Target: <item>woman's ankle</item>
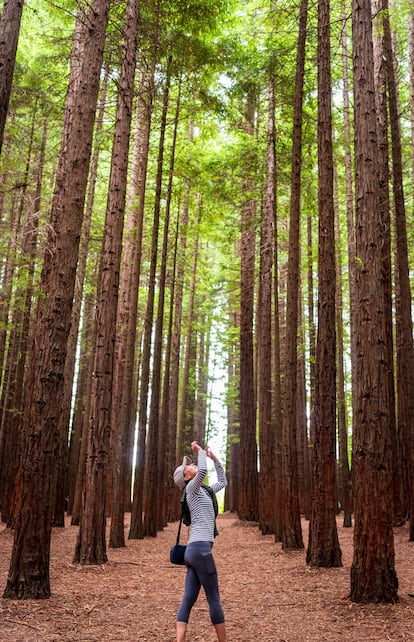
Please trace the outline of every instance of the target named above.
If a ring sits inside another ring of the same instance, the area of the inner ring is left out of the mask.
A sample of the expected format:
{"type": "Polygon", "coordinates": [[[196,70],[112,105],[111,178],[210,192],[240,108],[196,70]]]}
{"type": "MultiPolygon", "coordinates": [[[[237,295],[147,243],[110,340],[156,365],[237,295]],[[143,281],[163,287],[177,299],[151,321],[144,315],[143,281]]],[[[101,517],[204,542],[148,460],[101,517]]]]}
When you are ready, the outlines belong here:
{"type": "Polygon", "coordinates": [[[187,623],[185,622],[178,622],[177,620],[176,625],[176,642],[185,642],[186,637],[187,623]]]}
{"type": "Polygon", "coordinates": [[[216,632],[218,642],[227,642],[227,638],[226,631],[225,623],[222,623],[214,625],[216,632]]]}

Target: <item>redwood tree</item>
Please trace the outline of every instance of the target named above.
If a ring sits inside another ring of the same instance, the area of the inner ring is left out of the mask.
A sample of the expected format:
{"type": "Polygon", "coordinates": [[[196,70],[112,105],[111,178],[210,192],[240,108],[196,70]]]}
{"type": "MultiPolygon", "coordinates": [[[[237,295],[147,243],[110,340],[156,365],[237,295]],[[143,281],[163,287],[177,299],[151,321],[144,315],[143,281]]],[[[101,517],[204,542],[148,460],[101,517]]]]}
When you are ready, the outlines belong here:
{"type": "Polygon", "coordinates": [[[318,199],[319,225],[318,300],[318,327],[316,353],[314,402],[312,420],[312,502],[309,529],[309,543],[307,553],[307,562],[314,566],[334,567],[341,566],[341,555],[336,526],[336,496],[335,479],[336,457],[336,366],[335,297],[336,269],[335,260],[332,128],[330,51],[330,15],[329,0],[319,0],[318,7],[318,199]]]}
{"type": "Polygon", "coordinates": [[[282,545],[285,550],[303,548],[303,542],[301,528],[298,489],[296,428],[297,409],[296,404],[297,372],[298,318],[299,283],[299,262],[301,174],[302,160],[302,123],[303,91],[307,14],[307,0],[302,0],[300,7],[298,46],[297,48],[293,134],[289,235],[288,275],[286,310],[286,353],[284,390],[282,407],[283,411],[282,423],[283,427],[282,443],[283,491],[282,507],[283,513],[282,536],[282,545]]]}
{"type": "Polygon", "coordinates": [[[267,133],[267,173],[264,199],[260,251],[259,295],[258,316],[258,392],[260,463],[259,490],[259,524],[263,534],[274,533],[275,523],[275,479],[276,475],[275,464],[275,454],[276,442],[272,417],[272,279],[275,208],[275,114],[274,77],[272,73],[269,85],[269,99],[267,133]]]}
{"type": "Polygon", "coordinates": [[[115,127],[105,225],[98,289],[96,320],[96,337],[89,423],[85,483],[79,532],[73,561],[83,564],[97,564],[106,562],[106,489],[110,426],[110,420],[115,333],[123,227],[125,208],[129,147],[134,89],[138,27],[138,0],[129,0],[126,11],[123,52],[117,104],[117,118],[115,127]]]}
{"type": "Polygon", "coordinates": [[[12,84],[21,20],[23,10],[24,0],[4,0],[2,13],[0,19],[0,154],[2,149],[3,138],[12,84]]]}
{"type": "Polygon", "coordinates": [[[390,403],[388,384],[388,371],[391,366],[387,361],[385,316],[384,309],[384,280],[381,250],[383,222],[380,215],[377,157],[376,118],[374,89],[371,8],[371,0],[354,0],[352,10],[354,80],[356,230],[356,253],[358,265],[356,272],[356,287],[357,299],[355,327],[356,335],[355,398],[353,433],[353,457],[355,505],[354,556],[351,571],[351,599],[356,602],[394,602],[398,597],[393,534],[391,438],[389,432],[390,403]]]}
{"type": "MultiPolygon", "coordinates": [[[[244,520],[257,520],[258,516],[257,446],[256,441],[256,397],[254,381],[253,352],[253,313],[254,289],[255,222],[256,205],[249,192],[252,186],[250,178],[245,178],[243,188],[245,195],[241,213],[241,263],[240,296],[240,395],[239,403],[240,413],[240,464],[241,476],[239,482],[239,517],[244,520]]],[[[245,128],[248,135],[253,136],[254,132],[253,120],[256,105],[255,100],[255,85],[250,82],[247,93],[245,115],[245,128]]]]}
{"type": "Polygon", "coordinates": [[[71,135],[63,138],[64,146],[61,151],[52,206],[49,237],[45,252],[41,281],[42,296],[38,303],[35,335],[30,356],[26,401],[23,419],[24,441],[17,484],[19,500],[10,568],[4,598],[48,598],[50,594],[49,559],[52,516],[54,505],[56,459],[59,441],[59,417],[62,398],[67,339],[69,332],[80,235],[102,61],[110,0],[94,0],[84,18],[89,28],[82,59],[81,83],[74,99],[74,108],[70,120],[71,135]]]}

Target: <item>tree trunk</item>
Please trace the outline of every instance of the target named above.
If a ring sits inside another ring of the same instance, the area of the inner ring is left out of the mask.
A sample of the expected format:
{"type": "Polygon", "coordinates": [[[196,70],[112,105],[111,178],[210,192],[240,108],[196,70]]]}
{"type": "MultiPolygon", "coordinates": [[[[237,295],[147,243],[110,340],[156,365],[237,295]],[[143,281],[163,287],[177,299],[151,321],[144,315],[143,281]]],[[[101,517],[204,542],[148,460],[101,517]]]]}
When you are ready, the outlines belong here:
{"type": "MultiPolygon", "coordinates": [[[[184,272],[186,256],[187,235],[189,208],[190,185],[188,180],[185,189],[180,223],[177,232],[179,236],[176,263],[176,276],[174,280],[174,304],[172,324],[170,367],[170,377],[169,398],[164,401],[169,406],[166,410],[168,417],[168,470],[173,470],[181,458],[182,450],[177,449],[178,403],[180,371],[181,330],[183,302],[184,272]]],[[[179,495],[171,476],[168,481],[168,489],[167,504],[172,507],[171,518],[178,519],[180,514],[179,495]]],[[[190,120],[188,137],[190,144],[193,139],[194,124],[191,118],[190,120]]]]}
{"type": "MultiPolygon", "coordinates": [[[[240,468],[242,472],[240,479],[239,492],[239,518],[243,520],[257,521],[259,516],[258,495],[257,454],[256,431],[256,397],[254,373],[253,316],[254,302],[254,267],[255,247],[256,203],[249,195],[252,186],[250,178],[245,178],[243,186],[243,190],[246,194],[241,213],[241,267],[240,290],[240,390],[239,394],[240,412],[240,468]]],[[[253,136],[254,132],[253,121],[256,104],[255,85],[251,84],[248,88],[247,93],[245,115],[245,130],[248,135],[253,136]]]]}
{"type": "MultiPolygon", "coordinates": [[[[229,510],[233,512],[238,512],[239,508],[239,492],[241,472],[240,467],[239,414],[239,403],[237,393],[238,382],[237,361],[237,343],[232,339],[229,343],[228,370],[228,381],[229,399],[227,405],[227,447],[226,470],[228,485],[226,489],[225,500],[225,510],[229,510]]],[[[238,313],[233,313],[229,315],[229,327],[235,331],[239,330],[238,325],[238,313]]]]}
{"type": "Polygon", "coordinates": [[[258,396],[260,463],[259,490],[259,526],[263,534],[274,533],[275,521],[275,515],[274,511],[276,487],[275,470],[275,453],[276,443],[272,418],[272,336],[271,332],[272,320],[272,275],[274,251],[273,246],[274,240],[275,202],[275,112],[274,77],[272,76],[269,83],[267,136],[266,175],[260,250],[259,294],[258,311],[258,396]]]}
{"type": "MultiPolygon", "coordinates": [[[[131,178],[121,270],[119,300],[118,304],[114,383],[112,409],[112,421],[124,429],[122,462],[125,467],[124,475],[125,492],[127,496],[125,504],[130,505],[132,475],[132,456],[127,455],[134,441],[137,402],[134,393],[134,385],[136,381],[136,371],[135,365],[137,346],[137,323],[139,290],[141,266],[144,211],[150,134],[153,105],[155,58],[154,56],[148,69],[146,60],[141,67],[137,99],[134,144],[133,143],[131,178]]],[[[121,517],[121,508],[115,504],[117,500],[114,495],[111,513],[113,520],[116,511],[119,510],[119,529],[123,524],[123,508],[121,517]]],[[[131,527],[135,522],[135,513],[131,519],[131,527]]],[[[116,434],[113,426],[110,434],[116,434]]],[[[122,542],[122,533],[118,541],[122,542]]]]}
{"type": "Polygon", "coordinates": [[[168,107],[170,86],[170,67],[168,66],[165,80],[158,157],[158,169],[152,233],[149,279],[149,286],[145,317],[142,362],[139,401],[137,458],[135,470],[134,491],[130,532],[128,537],[132,539],[144,537],[143,507],[146,500],[144,496],[147,457],[152,455],[146,453],[147,413],[151,364],[151,352],[153,325],[157,262],[158,252],[158,241],[160,221],[160,209],[162,165],[164,150],[164,140],[168,107]]]}
{"type": "MultiPolygon", "coordinates": [[[[276,485],[275,500],[275,522],[274,527],[275,541],[282,542],[283,525],[282,488],[283,481],[282,460],[282,396],[281,373],[281,325],[280,316],[279,293],[280,286],[279,279],[279,249],[277,203],[277,188],[275,185],[275,216],[273,225],[274,229],[274,254],[273,263],[274,267],[273,290],[273,304],[274,308],[273,317],[273,337],[272,370],[274,374],[272,386],[273,390],[272,396],[273,400],[273,404],[275,451],[275,481],[276,485]]],[[[276,158],[275,161],[276,181],[277,175],[276,158]]]]}
{"type": "MultiPolygon", "coordinates": [[[[311,502],[311,475],[309,455],[310,449],[309,445],[307,419],[307,401],[305,351],[304,347],[305,341],[304,332],[299,332],[300,348],[298,351],[297,368],[296,410],[297,442],[298,480],[298,492],[300,512],[309,520],[311,502]]],[[[300,288],[298,305],[299,307],[299,327],[303,329],[302,296],[302,288],[300,288]]]]}
{"type": "MultiPolygon", "coordinates": [[[[315,391],[316,349],[316,332],[315,313],[314,290],[314,261],[313,234],[312,215],[310,213],[307,218],[307,278],[308,294],[307,299],[309,334],[309,401],[308,401],[310,408],[313,408],[315,391]]],[[[305,513],[306,518],[310,519],[312,479],[311,464],[311,448],[310,443],[313,435],[309,435],[307,446],[307,455],[305,461],[307,468],[307,493],[308,497],[307,510],[305,513]]]]}
{"type": "Polygon", "coordinates": [[[93,362],[93,349],[95,342],[95,293],[90,292],[85,295],[83,315],[83,322],[79,360],[80,364],[77,381],[77,388],[75,396],[75,404],[70,439],[68,473],[69,498],[68,511],[71,515],[71,525],[79,525],[80,518],[81,496],[84,484],[85,468],[87,448],[87,422],[89,415],[93,362]]]}
{"type": "MultiPolygon", "coordinates": [[[[391,253],[391,227],[389,185],[389,153],[388,136],[389,132],[387,110],[387,84],[386,53],[384,47],[383,9],[385,8],[384,0],[372,0],[372,10],[374,15],[373,26],[373,44],[375,99],[377,118],[377,139],[378,157],[381,218],[383,222],[383,236],[382,251],[384,275],[384,304],[386,331],[387,363],[393,363],[393,335],[392,302],[391,253]]],[[[395,523],[401,525],[405,520],[406,509],[404,510],[402,498],[402,468],[397,445],[397,430],[395,410],[395,396],[394,369],[390,367],[389,376],[390,418],[390,436],[392,440],[393,494],[393,506],[395,523]]]]}
{"type": "Polygon", "coordinates": [[[413,444],[414,432],[414,354],[412,328],[412,301],[408,252],[407,229],[403,180],[403,163],[400,124],[400,115],[397,84],[397,76],[394,64],[394,58],[387,0],[384,0],[384,9],[383,16],[385,55],[387,72],[392,154],[392,180],[394,203],[395,247],[395,303],[396,337],[397,391],[398,430],[402,448],[402,458],[398,460],[395,455],[395,465],[399,473],[398,482],[402,473],[404,481],[404,496],[406,512],[400,519],[410,514],[410,541],[414,541],[414,448],[413,444]]]}
{"type": "Polygon", "coordinates": [[[4,0],[3,7],[0,19],[0,155],[2,148],[3,138],[5,127],[12,84],[21,20],[23,10],[24,0],[4,0]]]}
{"type": "MultiPolygon", "coordinates": [[[[178,435],[177,444],[178,458],[182,460],[182,455],[186,453],[191,454],[190,446],[194,425],[194,403],[195,399],[194,386],[192,376],[195,372],[196,358],[196,341],[194,329],[196,316],[195,305],[195,296],[197,276],[197,271],[199,255],[199,234],[198,223],[199,219],[197,219],[197,227],[195,234],[192,266],[191,273],[191,282],[189,288],[189,295],[185,344],[183,362],[183,369],[181,385],[182,394],[179,406],[178,435]]],[[[200,208],[200,202],[198,198],[198,208],[200,208]]]]}
{"type": "Polygon", "coordinates": [[[55,465],[59,440],[58,421],[63,389],[63,377],[78,255],[78,250],[92,141],[93,130],[110,0],[94,0],[85,19],[89,26],[82,67],[82,82],[75,98],[75,108],[71,120],[72,135],[68,137],[61,152],[52,209],[49,239],[45,254],[41,280],[42,297],[38,305],[35,338],[30,357],[26,403],[23,421],[25,440],[19,474],[19,501],[10,569],[4,596],[10,598],[48,598],[50,594],[49,564],[51,525],[56,476],[55,465]]]}
{"type": "Polygon", "coordinates": [[[307,554],[307,563],[312,566],[329,567],[337,567],[342,565],[341,554],[336,526],[336,371],[335,288],[336,281],[334,216],[332,129],[330,53],[330,13],[329,0],[319,0],[318,7],[318,209],[319,216],[318,271],[318,327],[316,351],[315,390],[312,419],[313,423],[312,438],[312,501],[307,554]]]}
{"type": "MultiPolygon", "coordinates": [[[[341,4],[342,24],[343,22],[341,42],[342,56],[343,95],[344,113],[344,128],[345,148],[344,152],[345,162],[345,178],[346,198],[345,196],[348,249],[348,280],[349,294],[351,373],[352,381],[356,381],[356,373],[355,369],[356,359],[356,342],[355,319],[356,297],[356,282],[355,273],[357,265],[355,241],[355,228],[352,161],[351,146],[351,129],[348,70],[349,58],[347,34],[346,26],[348,22],[347,9],[342,0],[341,4]]],[[[349,480],[350,505],[348,513],[344,515],[344,526],[350,527],[352,523],[353,500],[352,485],[352,464],[349,480]]],[[[355,396],[356,386],[352,386],[352,395],[355,396]]],[[[351,407],[355,408],[356,404],[353,398],[351,407]]]]}
{"type": "Polygon", "coordinates": [[[371,0],[354,0],[352,14],[354,77],[356,229],[357,282],[356,331],[357,362],[355,367],[356,379],[352,384],[356,386],[353,433],[353,458],[355,493],[354,555],[351,571],[351,599],[355,602],[394,602],[398,599],[393,532],[391,439],[389,432],[390,408],[388,372],[391,365],[387,361],[384,297],[384,280],[381,248],[384,222],[379,218],[380,210],[377,159],[376,119],[373,68],[371,0]]]}
{"type": "Polygon", "coordinates": [[[179,515],[178,499],[176,489],[170,471],[175,470],[176,452],[176,425],[170,425],[170,402],[172,383],[171,374],[172,349],[175,302],[177,262],[180,216],[178,212],[176,221],[172,265],[170,269],[170,275],[168,279],[170,286],[168,324],[165,353],[164,377],[160,415],[161,433],[161,443],[164,444],[164,458],[165,462],[163,483],[164,487],[163,510],[165,514],[165,525],[170,521],[175,521],[179,515]]]}
{"type": "Polygon", "coordinates": [[[336,273],[336,313],[337,347],[337,404],[338,426],[338,463],[337,467],[338,473],[338,498],[341,510],[343,511],[343,527],[351,527],[352,521],[351,480],[348,453],[349,436],[347,422],[347,411],[345,389],[344,344],[343,301],[342,293],[343,289],[343,283],[341,267],[343,265],[341,253],[340,228],[338,212],[335,219],[336,233],[336,246],[337,250],[336,273]]]}
{"type": "MultiPolygon", "coordinates": [[[[68,497],[69,451],[67,445],[68,439],[74,376],[75,372],[77,347],[85,278],[95,189],[98,168],[99,154],[99,144],[93,151],[89,180],[80,244],[70,328],[65,365],[64,381],[65,381],[61,413],[59,419],[60,447],[60,454],[58,462],[56,497],[53,521],[54,526],[64,527],[64,507],[68,497]]],[[[108,75],[108,68],[105,68],[105,74],[103,79],[96,126],[97,135],[102,131],[108,75]]]]}
{"type": "Polygon", "coordinates": [[[118,95],[117,116],[115,128],[105,225],[98,289],[96,319],[96,339],[94,359],[94,370],[91,395],[92,399],[89,421],[88,446],[80,525],[73,562],[84,564],[101,564],[107,562],[106,547],[106,488],[111,419],[110,415],[113,377],[114,348],[123,226],[125,208],[129,147],[134,89],[138,27],[138,0],[129,0],[126,13],[123,54],[118,95]]]}
{"type": "MultiPolygon", "coordinates": [[[[3,481],[0,505],[2,513],[2,519],[10,527],[14,527],[15,511],[16,507],[13,502],[16,475],[18,468],[18,453],[22,436],[20,431],[21,427],[20,418],[24,410],[26,364],[28,357],[29,340],[31,329],[30,325],[33,294],[33,284],[35,268],[37,239],[38,235],[38,219],[40,208],[42,183],[47,131],[47,125],[45,121],[39,159],[37,163],[36,192],[32,209],[26,213],[26,218],[22,232],[20,266],[18,281],[25,284],[25,289],[17,288],[14,294],[14,307],[12,316],[7,358],[4,381],[2,388],[2,404],[1,429],[4,433],[2,475],[3,481]]],[[[27,163],[25,183],[28,183],[31,152],[27,163]]],[[[32,125],[31,140],[32,141],[37,115],[34,113],[32,125]]],[[[20,206],[23,210],[23,198],[20,206]]]]}
{"type": "Polygon", "coordinates": [[[302,0],[300,6],[299,31],[296,64],[295,97],[294,112],[292,161],[288,269],[286,315],[286,370],[283,407],[283,451],[282,455],[283,475],[283,521],[282,548],[286,550],[303,548],[298,491],[298,480],[296,434],[297,343],[298,333],[299,264],[300,208],[302,151],[302,116],[307,12],[307,0],[302,0]]]}
{"type": "MultiPolygon", "coordinates": [[[[158,279],[159,286],[158,291],[157,314],[154,335],[153,364],[152,372],[150,414],[149,418],[147,439],[148,445],[148,462],[145,480],[144,503],[144,534],[154,536],[162,528],[164,521],[163,509],[164,505],[164,485],[163,462],[167,443],[160,438],[164,435],[160,429],[160,408],[162,380],[161,376],[163,337],[163,327],[168,250],[168,243],[170,228],[170,210],[179,113],[180,101],[180,91],[178,94],[171,148],[171,155],[169,171],[169,181],[167,189],[160,271],[158,279]]],[[[164,146],[164,135],[160,141],[156,197],[156,207],[161,208],[164,146]]],[[[166,124],[168,109],[168,94],[165,95],[163,120],[166,124]]]]}

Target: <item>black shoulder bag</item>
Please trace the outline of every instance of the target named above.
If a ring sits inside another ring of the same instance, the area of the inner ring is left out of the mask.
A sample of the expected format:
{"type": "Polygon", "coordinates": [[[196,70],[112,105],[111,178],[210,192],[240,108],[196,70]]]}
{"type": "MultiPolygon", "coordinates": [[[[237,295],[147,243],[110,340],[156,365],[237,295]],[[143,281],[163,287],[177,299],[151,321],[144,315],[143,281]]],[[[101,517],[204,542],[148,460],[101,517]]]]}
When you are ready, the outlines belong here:
{"type": "Polygon", "coordinates": [[[170,553],[170,562],[177,565],[185,565],[184,558],[186,547],[186,545],[179,544],[182,523],[183,519],[183,511],[182,511],[177,535],[176,544],[171,548],[170,553]]]}

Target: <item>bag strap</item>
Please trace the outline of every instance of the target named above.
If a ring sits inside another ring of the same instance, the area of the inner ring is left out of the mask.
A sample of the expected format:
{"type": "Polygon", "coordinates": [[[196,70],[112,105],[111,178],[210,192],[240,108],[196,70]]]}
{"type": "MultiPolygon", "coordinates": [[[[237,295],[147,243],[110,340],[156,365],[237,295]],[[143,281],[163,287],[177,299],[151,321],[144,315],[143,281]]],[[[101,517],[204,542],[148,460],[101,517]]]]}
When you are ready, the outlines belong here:
{"type": "Polygon", "coordinates": [[[179,543],[181,530],[183,518],[183,508],[181,511],[181,515],[179,524],[177,536],[176,542],[177,546],[179,543]]]}

